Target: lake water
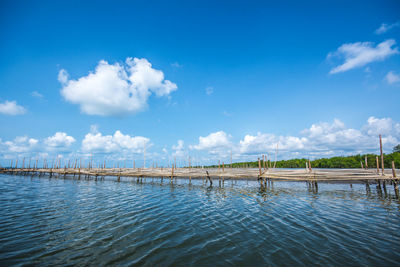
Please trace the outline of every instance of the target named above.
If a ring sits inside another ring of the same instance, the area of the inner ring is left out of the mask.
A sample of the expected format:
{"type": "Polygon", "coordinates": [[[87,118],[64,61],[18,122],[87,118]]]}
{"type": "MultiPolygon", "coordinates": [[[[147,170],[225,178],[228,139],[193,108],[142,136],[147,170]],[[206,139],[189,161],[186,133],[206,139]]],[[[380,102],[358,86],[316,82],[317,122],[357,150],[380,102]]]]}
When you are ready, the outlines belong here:
{"type": "Polygon", "coordinates": [[[392,185],[385,194],[372,184],[369,189],[363,184],[319,184],[318,192],[307,187],[306,183],[288,182],[276,182],[261,191],[258,183],[250,181],[225,181],[224,187],[219,187],[217,181],[212,188],[203,184],[203,180],[192,180],[191,184],[185,179],[175,181],[171,184],[169,179],[148,179],[141,181],[124,179],[120,182],[108,180],[103,181],[62,179],[43,177],[0,175],[0,266],[31,264],[42,266],[51,265],[73,265],[208,266],[229,265],[250,266],[349,265],[398,266],[400,262],[400,202],[395,198],[392,185]]]}

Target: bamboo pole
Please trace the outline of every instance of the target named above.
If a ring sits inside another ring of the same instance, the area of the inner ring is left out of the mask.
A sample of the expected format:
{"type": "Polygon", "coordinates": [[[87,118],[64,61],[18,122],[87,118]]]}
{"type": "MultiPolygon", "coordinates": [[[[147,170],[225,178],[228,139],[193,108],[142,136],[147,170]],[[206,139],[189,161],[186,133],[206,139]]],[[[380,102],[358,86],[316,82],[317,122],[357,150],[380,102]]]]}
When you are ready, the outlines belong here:
{"type": "Polygon", "coordinates": [[[145,168],[146,158],[146,144],[144,141],[144,146],[143,155],[144,157],[143,168],[145,168]]]}
{"type": "Polygon", "coordinates": [[[276,148],[275,159],[274,164],[274,168],[276,168],[276,163],[277,159],[278,149],[279,142],[278,141],[276,148]]]}
{"type": "Polygon", "coordinates": [[[383,153],[382,138],[380,133],[379,137],[380,141],[380,149],[381,159],[381,163],[382,175],[386,175],[384,173],[384,160],[383,153]]]}
{"type": "Polygon", "coordinates": [[[264,171],[266,171],[265,164],[265,156],[263,153],[262,158],[262,167],[264,171]]]}

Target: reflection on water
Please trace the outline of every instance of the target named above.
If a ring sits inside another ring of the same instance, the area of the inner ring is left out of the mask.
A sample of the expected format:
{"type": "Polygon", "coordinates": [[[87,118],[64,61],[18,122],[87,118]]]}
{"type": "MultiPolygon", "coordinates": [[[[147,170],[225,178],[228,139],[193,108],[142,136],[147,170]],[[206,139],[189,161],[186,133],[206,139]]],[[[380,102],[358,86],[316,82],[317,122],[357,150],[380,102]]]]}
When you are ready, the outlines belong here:
{"type": "Polygon", "coordinates": [[[176,266],[199,265],[367,265],[396,265],[400,260],[400,203],[391,187],[379,188],[375,185],[355,184],[323,184],[313,185],[300,182],[268,182],[261,187],[259,182],[244,180],[226,180],[220,184],[216,179],[212,187],[203,180],[169,179],[135,179],[121,178],[121,182],[105,180],[79,180],[39,177],[0,175],[0,265],[32,263],[38,265],[172,265],[176,266]]]}

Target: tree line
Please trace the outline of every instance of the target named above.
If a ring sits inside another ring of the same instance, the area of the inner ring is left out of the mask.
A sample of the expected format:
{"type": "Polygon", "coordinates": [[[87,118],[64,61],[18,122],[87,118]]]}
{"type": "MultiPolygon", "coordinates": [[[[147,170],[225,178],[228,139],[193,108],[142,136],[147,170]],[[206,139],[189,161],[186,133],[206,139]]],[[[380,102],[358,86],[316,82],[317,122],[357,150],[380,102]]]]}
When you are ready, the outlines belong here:
{"type": "MultiPolygon", "coordinates": [[[[340,156],[328,158],[323,158],[311,160],[311,168],[360,168],[363,166],[365,169],[365,156],[367,159],[367,168],[376,168],[377,166],[376,157],[378,156],[379,165],[381,165],[380,155],[370,154],[359,154],[361,155],[344,156],[340,156]]],[[[296,159],[282,160],[276,161],[276,163],[272,161],[266,162],[270,168],[274,166],[274,165],[278,168],[305,168],[308,161],[309,160],[305,158],[296,159]]],[[[394,161],[396,168],[400,168],[400,151],[388,154],[384,154],[384,164],[385,168],[392,168],[392,161],[394,161]]],[[[248,162],[241,162],[230,164],[224,164],[225,168],[258,168],[258,161],[250,161],[248,162]]],[[[218,165],[212,165],[206,167],[218,168],[218,165]]],[[[265,166],[261,162],[262,167],[265,166]]],[[[222,162],[219,166],[222,167],[222,162]]]]}

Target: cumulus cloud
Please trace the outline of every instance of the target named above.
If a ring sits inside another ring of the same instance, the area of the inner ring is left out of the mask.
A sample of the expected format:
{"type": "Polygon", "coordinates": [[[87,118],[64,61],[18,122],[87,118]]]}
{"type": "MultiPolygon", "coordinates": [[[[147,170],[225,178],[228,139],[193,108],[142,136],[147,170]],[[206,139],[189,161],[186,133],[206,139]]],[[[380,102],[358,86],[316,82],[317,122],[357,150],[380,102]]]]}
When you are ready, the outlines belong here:
{"type": "Polygon", "coordinates": [[[173,149],[174,151],[172,155],[178,157],[183,157],[184,155],[184,141],[182,140],[178,140],[177,145],[173,145],[172,147],[172,151],[173,149]]]}
{"type": "Polygon", "coordinates": [[[387,32],[392,29],[396,27],[399,27],[400,26],[400,22],[395,22],[397,23],[390,24],[382,23],[380,27],[376,30],[375,29],[375,34],[382,34],[387,32]]]}
{"type": "Polygon", "coordinates": [[[4,103],[0,103],[0,112],[1,114],[10,115],[21,115],[26,113],[26,109],[23,107],[19,105],[18,105],[16,101],[7,101],[7,99],[4,103]]]}
{"type": "Polygon", "coordinates": [[[211,153],[219,153],[227,149],[232,145],[230,140],[231,136],[227,134],[223,131],[217,131],[219,132],[212,133],[205,137],[200,136],[199,139],[199,143],[196,145],[190,147],[191,149],[202,150],[206,150],[211,153]]]}
{"type": "Polygon", "coordinates": [[[389,71],[385,77],[384,79],[385,79],[387,83],[392,84],[396,83],[400,81],[400,75],[393,72],[394,71],[389,71]]]}
{"type": "Polygon", "coordinates": [[[334,68],[330,71],[330,74],[333,74],[347,71],[355,68],[362,67],[369,63],[376,61],[381,61],[392,55],[399,54],[398,47],[393,47],[396,43],[394,39],[390,39],[375,45],[371,42],[360,42],[344,44],[338,48],[336,52],[328,54],[328,58],[335,56],[340,56],[344,58],[344,63],[334,68]]]}
{"type": "Polygon", "coordinates": [[[94,132],[88,133],[85,137],[82,142],[82,151],[89,153],[103,153],[107,154],[112,153],[142,153],[145,146],[148,147],[150,146],[150,139],[145,137],[139,136],[134,136],[126,135],[122,134],[118,129],[113,135],[103,135],[99,132],[94,132]]]}
{"type": "Polygon", "coordinates": [[[48,147],[53,148],[66,148],[71,146],[76,140],[72,136],[68,136],[66,133],[62,132],[56,132],[55,135],[48,137],[44,140],[44,142],[48,147]]]}
{"type": "Polygon", "coordinates": [[[251,135],[246,135],[239,143],[238,149],[241,154],[247,154],[264,153],[268,151],[274,151],[278,144],[279,150],[292,151],[304,150],[305,146],[308,142],[308,139],[303,137],[302,138],[298,137],[288,136],[277,136],[273,134],[266,134],[258,133],[255,136],[251,135]]]}
{"type": "Polygon", "coordinates": [[[7,148],[7,152],[12,153],[23,153],[30,152],[38,148],[38,146],[39,140],[25,136],[20,136],[22,137],[17,137],[12,141],[8,141],[4,142],[4,144],[7,148]]]}
{"type": "Polygon", "coordinates": [[[338,155],[346,155],[358,153],[377,153],[379,148],[378,135],[382,133],[384,148],[386,152],[390,152],[392,148],[400,142],[400,123],[396,123],[390,118],[383,118],[369,117],[365,125],[360,129],[348,128],[340,119],[335,119],[331,122],[321,122],[313,124],[309,127],[300,132],[299,136],[289,136],[277,135],[270,133],[258,133],[255,135],[247,134],[237,143],[231,143],[226,133],[222,132],[213,133],[208,136],[199,138],[199,144],[191,147],[193,149],[202,150],[210,154],[227,155],[231,148],[236,158],[246,158],[254,160],[254,156],[266,153],[272,156],[275,152],[278,144],[279,158],[306,157],[318,157],[338,155]]]}
{"type": "Polygon", "coordinates": [[[392,135],[390,134],[396,135],[394,136],[400,135],[400,125],[399,123],[395,123],[391,118],[376,118],[372,116],[372,117],[368,118],[367,123],[363,128],[367,135],[376,136],[380,134],[385,135],[392,135]]]}
{"type": "Polygon", "coordinates": [[[119,115],[138,112],[146,108],[148,99],[152,93],[159,97],[168,95],[177,89],[177,85],[169,80],[165,80],[163,72],[153,68],[150,62],[143,58],[127,58],[124,64],[110,64],[104,60],[100,61],[95,70],[88,75],[75,80],[69,80],[67,72],[63,70],[60,71],[58,79],[63,85],[61,93],[65,100],[80,105],[81,112],[91,115],[100,115],[104,116],[113,115],[119,115]]]}

